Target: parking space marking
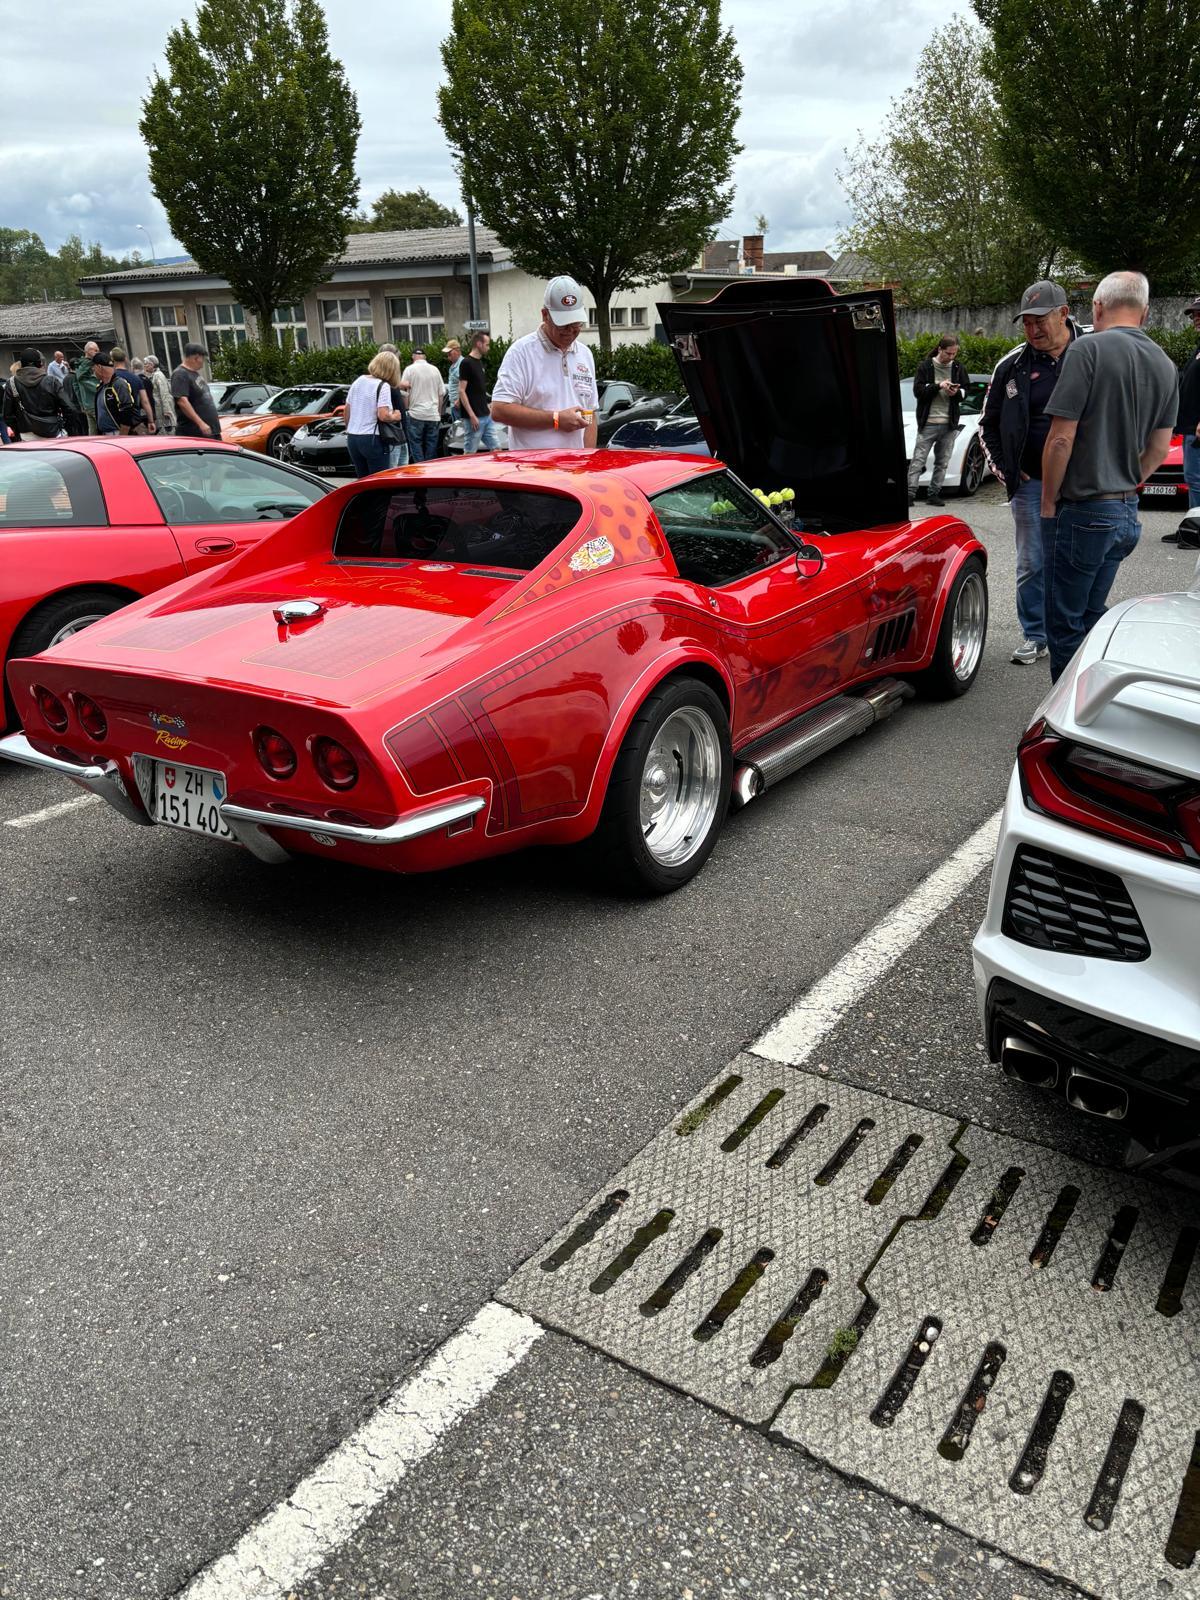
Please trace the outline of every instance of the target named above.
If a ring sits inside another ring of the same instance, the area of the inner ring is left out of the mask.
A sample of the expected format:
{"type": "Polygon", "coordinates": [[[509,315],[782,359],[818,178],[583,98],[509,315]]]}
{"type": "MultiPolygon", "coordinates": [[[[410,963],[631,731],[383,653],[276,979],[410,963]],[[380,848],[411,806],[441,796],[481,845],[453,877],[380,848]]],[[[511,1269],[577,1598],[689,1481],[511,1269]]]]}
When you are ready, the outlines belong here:
{"type": "Polygon", "coordinates": [[[280,1600],[317,1570],[323,1561],[345,1542],[414,1465],[434,1450],[442,1435],[485,1398],[501,1378],[524,1358],[543,1330],[529,1318],[491,1302],[454,1335],[357,1430],[330,1453],[293,1491],[254,1525],[233,1549],[195,1577],[182,1593],[182,1600],[280,1600]]]}
{"type": "Polygon", "coordinates": [[[11,828],[22,829],[30,828],[68,813],[100,802],[100,795],[86,794],[73,799],[58,803],[30,813],[6,820],[4,825],[11,828]]]}
{"type": "Polygon", "coordinates": [[[886,914],[840,961],[747,1049],[752,1053],[773,1061],[800,1067],[862,997],[890,969],[991,862],[995,852],[1001,814],[999,809],[902,901],[886,914]]]}

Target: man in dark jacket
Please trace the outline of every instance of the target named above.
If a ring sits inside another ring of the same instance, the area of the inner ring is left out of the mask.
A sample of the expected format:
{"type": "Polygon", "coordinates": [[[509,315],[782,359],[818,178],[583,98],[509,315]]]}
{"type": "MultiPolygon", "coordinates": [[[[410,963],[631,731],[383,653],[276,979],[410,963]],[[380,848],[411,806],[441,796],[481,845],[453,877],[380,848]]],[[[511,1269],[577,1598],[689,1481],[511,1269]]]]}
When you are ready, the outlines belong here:
{"type": "Polygon", "coordinates": [[[27,347],[21,353],[19,370],[4,384],[3,413],[5,422],[25,437],[51,438],[78,430],[82,423],[72,393],[58,378],[47,373],[40,353],[35,347],[27,347]]]}
{"type": "MultiPolygon", "coordinates": [[[[1200,345],[1185,365],[1180,375],[1179,390],[1179,407],[1176,428],[1183,438],[1182,455],[1184,477],[1188,487],[1189,510],[1200,505],[1200,345]]],[[[1189,318],[1196,333],[1200,336],[1200,297],[1196,297],[1185,308],[1185,313],[1189,318]]]]}
{"type": "Polygon", "coordinates": [[[909,469],[908,492],[909,504],[915,502],[918,487],[931,447],[934,453],[934,464],[926,502],[932,505],[944,505],[941,491],[954,440],[959,430],[959,415],[962,397],[969,381],[967,370],[958,359],[959,342],[955,335],[942,335],[935,351],[919,364],[913,383],[913,392],[917,402],[916,416],[918,433],[909,469]]]}
{"type": "Polygon", "coordinates": [[[1080,331],[1069,316],[1067,297],[1059,285],[1043,279],[1025,289],[1016,319],[1021,321],[1026,341],[998,362],[986,394],[981,422],[981,438],[991,470],[1004,484],[1013,516],[1016,548],[1016,606],[1023,637],[1010,659],[1017,664],[1034,664],[1048,654],[1044,599],[1041,517],[1042,451],[1052,420],[1045,408],[1053,393],[1065,353],[1080,331]]]}
{"type": "Polygon", "coordinates": [[[130,386],[124,378],[117,375],[111,357],[97,354],[91,363],[99,383],[96,399],[96,408],[98,431],[101,435],[128,434],[139,424],[141,412],[130,386]]]}

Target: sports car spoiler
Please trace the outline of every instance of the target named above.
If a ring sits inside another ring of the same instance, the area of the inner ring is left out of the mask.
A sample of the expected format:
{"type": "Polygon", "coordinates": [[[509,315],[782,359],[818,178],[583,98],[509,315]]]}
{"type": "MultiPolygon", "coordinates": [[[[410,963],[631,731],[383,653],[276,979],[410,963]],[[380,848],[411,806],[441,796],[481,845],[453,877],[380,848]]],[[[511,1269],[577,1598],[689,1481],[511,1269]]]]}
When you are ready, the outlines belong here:
{"type": "MultiPolygon", "coordinates": [[[[1200,678],[1167,672],[1126,663],[1102,660],[1086,668],[1076,681],[1074,717],[1077,725],[1086,726],[1093,724],[1104,708],[1125,689],[1137,684],[1148,684],[1193,690],[1200,694],[1200,678]]],[[[1187,720],[1194,721],[1194,711],[1187,720]]]]}

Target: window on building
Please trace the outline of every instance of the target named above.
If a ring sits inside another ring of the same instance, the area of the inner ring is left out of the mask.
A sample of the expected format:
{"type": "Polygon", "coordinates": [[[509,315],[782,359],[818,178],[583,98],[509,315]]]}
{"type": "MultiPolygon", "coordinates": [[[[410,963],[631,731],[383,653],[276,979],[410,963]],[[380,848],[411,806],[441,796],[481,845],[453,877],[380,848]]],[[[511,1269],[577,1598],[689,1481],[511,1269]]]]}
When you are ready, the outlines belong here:
{"type": "Polygon", "coordinates": [[[245,343],[247,339],[244,312],[241,304],[231,303],[202,304],[200,308],[204,338],[208,347],[210,358],[215,356],[221,347],[245,343]]]}
{"type": "Polygon", "coordinates": [[[647,312],[645,307],[635,307],[630,309],[630,322],[632,327],[647,327],[647,312]]]}
{"type": "Polygon", "coordinates": [[[445,336],[443,295],[430,295],[389,298],[389,314],[392,340],[397,343],[406,342],[422,347],[441,341],[445,336]]]}
{"type": "Polygon", "coordinates": [[[335,348],[362,342],[372,342],[375,336],[370,300],[366,298],[344,298],[335,300],[325,300],[321,301],[324,341],[327,348],[335,348]]]}
{"type": "Polygon", "coordinates": [[[610,309],[610,325],[613,327],[624,327],[626,324],[627,313],[625,308],[620,308],[614,307],[610,309]]]}
{"type": "Polygon", "coordinates": [[[273,326],[278,338],[282,341],[285,334],[291,334],[293,348],[301,350],[308,348],[308,332],[302,302],[278,305],[273,310],[273,326]]]}
{"type": "Polygon", "coordinates": [[[190,340],[185,308],[180,305],[145,307],[145,315],[151,350],[168,375],[182,362],[184,345],[190,340]]]}
{"type": "Polygon", "coordinates": [[[587,315],[587,324],[589,328],[595,328],[597,325],[597,314],[595,306],[588,308],[587,315]]]}

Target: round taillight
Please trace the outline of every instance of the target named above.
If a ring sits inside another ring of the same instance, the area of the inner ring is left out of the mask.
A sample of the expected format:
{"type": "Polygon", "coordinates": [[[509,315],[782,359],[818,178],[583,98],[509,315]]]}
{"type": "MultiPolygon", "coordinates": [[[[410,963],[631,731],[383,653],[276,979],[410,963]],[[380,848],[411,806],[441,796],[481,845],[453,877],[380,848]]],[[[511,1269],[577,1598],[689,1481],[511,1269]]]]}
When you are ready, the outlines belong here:
{"type": "Polygon", "coordinates": [[[296,770],[297,760],[295,750],[285,736],[273,729],[264,726],[257,729],[253,737],[255,751],[260,764],[270,777],[281,780],[291,777],[296,770]]]}
{"type": "Polygon", "coordinates": [[[312,744],[312,757],[319,777],[330,788],[337,791],[349,790],[357,783],[359,774],[357,764],[352,754],[335,740],[327,737],[319,737],[312,744]]]}
{"type": "Polygon", "coordinates": [[[107,721],[100,707],[88,696],[76,693],[72,698],[77,716],[83,728],[90,738],[98,742],[104,740],[107,734],[107,721]]]}
{"type": "Polygon", "coordinates": [[[65,732],[68,726],[68,715],[66,707],[60,699],[43,686],[35,686],[34,696],[40,712],[47,724],[54,732],[61,733],[65,732]]]}

